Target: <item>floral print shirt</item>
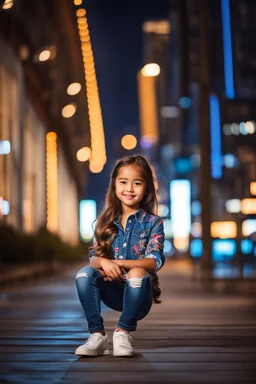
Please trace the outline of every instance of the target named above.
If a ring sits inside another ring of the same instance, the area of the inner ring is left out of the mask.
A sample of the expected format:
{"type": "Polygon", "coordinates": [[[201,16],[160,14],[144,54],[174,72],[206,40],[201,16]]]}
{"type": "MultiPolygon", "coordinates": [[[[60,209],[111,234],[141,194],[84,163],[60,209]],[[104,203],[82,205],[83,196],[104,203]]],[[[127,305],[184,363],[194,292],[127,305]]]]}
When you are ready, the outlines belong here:
{"type": "MultiPolygon", "coordinates": [[[[140,208],[138,211],[128,217],[126,225],[126,228],[123,228],[118,218],[113,221],[118,228],[118,231],[112,243],[113,257],[117,260],[125,259],[130,260],[134,260],[144,258],[153,258],[156,263],[156,272],[163,266],[165,259],[163,251],[164,245],[164,236],[163,221],[161,217],[148,213],[140,208]]],[[[90,251],[90,263],[91,265],[95,257],[94,255],[94,251],[90,251]]]]}

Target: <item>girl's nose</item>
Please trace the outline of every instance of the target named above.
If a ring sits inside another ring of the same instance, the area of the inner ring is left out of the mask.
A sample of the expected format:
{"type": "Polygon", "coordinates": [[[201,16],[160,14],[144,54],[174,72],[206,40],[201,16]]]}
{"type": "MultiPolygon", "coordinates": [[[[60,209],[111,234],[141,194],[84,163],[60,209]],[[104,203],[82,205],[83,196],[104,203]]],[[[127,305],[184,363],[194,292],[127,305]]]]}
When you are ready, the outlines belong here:
{"type": "Polygon", "coordinates": [[[132,186],[127,186],[126,190],[128,191],[126,192],[133,192],[133,186],[131,185],[132,186]]]}

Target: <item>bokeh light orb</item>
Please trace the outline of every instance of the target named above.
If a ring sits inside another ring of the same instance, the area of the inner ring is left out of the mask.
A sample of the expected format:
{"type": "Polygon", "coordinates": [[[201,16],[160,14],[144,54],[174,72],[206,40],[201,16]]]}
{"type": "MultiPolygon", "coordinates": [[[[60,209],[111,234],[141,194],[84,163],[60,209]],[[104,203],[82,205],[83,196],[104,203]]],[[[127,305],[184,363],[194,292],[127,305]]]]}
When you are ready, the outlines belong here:
{"type": "Polygon", "coordinates": [[[135,136],[130,134],[123,136],[122,140],[121,138],[121,143],[123,147],[124,148],[128,150],[130,150],[134,149],[137,145],[137,140],[135,136]]]}
{"type": "Polygon", "coordinates": [[[82,147],[82,148],[78,150],[76,155],[77,159],[81,162],[85,162],[85,161],[89,160],[89,159],[91,155],[91,149],[88,147],[82,147]]]}
{"type": "Polygon", "coordinates": [[[78,9],[76,12],[76,16],[78,17],[82,17],[86,15],[86,10],[82,8],[78,9]]]}
{"type": "Polygon", "coordinates": [[[46,49],[47,50],[43,50],[39,55],[39,61],[41,62],[46,61],[50,58],[51,54],[50,50],[46,49]]]}
{"type": "Polygon", "coordinates": [[[69,118],[73,116],[75,114],[76,110],[76,106],[73,104],[69,104],[65,106],[62,110],[62,116],[65,118],[69,118]]]}
{"type": "Polygon", "coordinates": [[[67,94],[71,95],[75,95],[79,93],[81,89],[81,84],[77,82],[73,82],[75,83],[70,84],[67,89],[67,94]]]}

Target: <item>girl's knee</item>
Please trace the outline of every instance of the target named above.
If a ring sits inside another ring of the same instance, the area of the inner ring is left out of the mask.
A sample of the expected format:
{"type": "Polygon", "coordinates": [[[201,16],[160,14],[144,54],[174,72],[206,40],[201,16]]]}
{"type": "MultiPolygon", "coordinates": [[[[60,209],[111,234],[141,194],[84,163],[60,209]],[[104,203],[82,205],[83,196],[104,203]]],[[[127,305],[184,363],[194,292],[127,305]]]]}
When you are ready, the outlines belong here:
{"type": "Polygon", "coordinates": [[[141,278],[145,276],[146,274],[147,276],[147,271],[143,268],[138,267],[130,269],[127,275],[128,279],[131,278],[141,278]]]}
{"type": "Polygon", "coordinates": [[[98,270],[90,266],[86,266],[79,270],[76,276],[76,279],[81,278],[83,277],[88,278],[95,276],[96,273],[98,276],[98,270]]]}

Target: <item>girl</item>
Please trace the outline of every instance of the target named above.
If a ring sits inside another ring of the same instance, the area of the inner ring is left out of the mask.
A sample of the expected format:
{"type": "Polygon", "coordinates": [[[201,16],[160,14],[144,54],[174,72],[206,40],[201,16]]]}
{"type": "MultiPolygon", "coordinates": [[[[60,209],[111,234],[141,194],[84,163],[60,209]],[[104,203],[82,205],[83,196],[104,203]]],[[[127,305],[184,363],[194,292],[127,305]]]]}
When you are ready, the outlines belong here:
{"type": "Polygon", "coordinates": [[[113,335],[113,356],[131,356],[135,354],[131,344],[132,339],[129,333],[136,330],[137,321],[145,317],[150,311],[153,300],[159,303],[160,290],[156,273],[164,264],[163,246],[164,242],[163,220],[154,214],[156,209],[157,201],[153,175],[150,165],[144,157],[138,155],[121,159],[114,167],[106,197],[105,208],[97,220],[95,228],[95,243],[90,253],[90,266],[84,267],[78,272],[76,281],[79,298],[85,313],[91,335],[85,344],[77,348],[75,354],[81,356],[96,356],[109,354],[108,337],[105,332],[100,310],[101,301],[110,308],[122,312],[113,335]]]}

